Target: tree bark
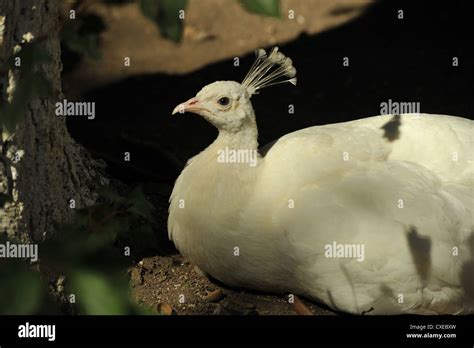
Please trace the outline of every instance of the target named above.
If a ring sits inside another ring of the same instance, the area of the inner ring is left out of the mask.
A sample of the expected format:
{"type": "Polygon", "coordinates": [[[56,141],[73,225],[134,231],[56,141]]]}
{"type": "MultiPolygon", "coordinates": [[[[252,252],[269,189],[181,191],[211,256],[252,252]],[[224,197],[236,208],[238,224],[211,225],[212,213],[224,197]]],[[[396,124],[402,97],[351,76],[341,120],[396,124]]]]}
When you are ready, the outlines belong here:
{"type": "MultiPolygon", "coordinates": [[[[41,37],[41,45],[48,53],[51,59],[41,65],[52,87],[52,97],[45,99],[35,98],[27,102],[27,113],[14,134],[9,134],[3,129],[0,139],[0,194],[13,198],[0,208],[0,233],[5,232],[16,239],[26,241],[39,241],[54,231],[55,227],[69,220],[74,212],[69,200],[74,199],[76,209],[93,204],[96,198],[95,190],[107,182],[102,173],[103,165],[91,159],[84,149],[74,142],[67,131],[64,117],[55,115],[54,103],[63,99],[60,74],[62,67],[60,58],[59,11],[56,0],[6,0],[0,2],[0,53],[3,59],[13,54],[15,45],[22,46],[32,36],[24,34],[31,33],[34,40],[41,37]]],[[[0,73],[0,84],[1,102],[7,102],[15,92],[15,82],[18,77],[13,71],[0,73]]]]}

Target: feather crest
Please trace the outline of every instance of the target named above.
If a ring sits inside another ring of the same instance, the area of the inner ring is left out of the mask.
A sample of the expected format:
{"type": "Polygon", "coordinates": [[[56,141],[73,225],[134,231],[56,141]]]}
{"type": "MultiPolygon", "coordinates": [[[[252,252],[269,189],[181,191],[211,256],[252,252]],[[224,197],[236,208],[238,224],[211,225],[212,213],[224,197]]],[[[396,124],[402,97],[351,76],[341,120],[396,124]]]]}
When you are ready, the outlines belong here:
{"type": "Polygon", "coordinates": [[[243,81],[242,84],[247,90],[250,96],[256,93],[261,89],[269,86],[288,82],[295,85],[297,81],[296,76],[296,70],[293,65],[291,58],[287,57],[281,52],[279,52],[278,47],[274,47],[268,55],[264,49],[258,49],[256,52],[256,59],[243,81]]]}

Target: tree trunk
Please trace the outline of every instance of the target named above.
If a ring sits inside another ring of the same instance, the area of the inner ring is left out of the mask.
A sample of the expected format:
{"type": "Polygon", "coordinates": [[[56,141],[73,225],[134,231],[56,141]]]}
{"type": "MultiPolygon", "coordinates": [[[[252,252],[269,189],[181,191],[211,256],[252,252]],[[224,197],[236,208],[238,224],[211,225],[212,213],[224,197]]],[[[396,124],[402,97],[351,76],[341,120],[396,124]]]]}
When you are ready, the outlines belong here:
{"type": "MultiPolygon", "coordinates": [[[[51,59],[41,65],[52,87],[52,96],[47,99],[34,98],[29,100],[26,114],[22,122],[18,124],[16,132],[10,135],[3,128],[0,140],[0,195],[12,198],[0,208],[0,232],[6,232],[10,236],[23,241],[39,241],[46,235],[54,231],[54,227],[70,219],[74,211],[69,200],[74,199],[76,209],[93,203],[96,197],[95,191],[97,187],[105,183],[106,179],[101,174],[103,166],[89,157],[85,150],[75,143],[68,134],[63,116],[55,116],[54,103],[63,100],[60,75],[61,69],[59,32],[60,28],[58,3],[52,0],[6,0],[0,2],[0,55],[4,59],[12,55],[15,46],[24,44],[32,36],[24,34],[31,33],[34,41],[38,38],[42,47],[47,51],[51,59]]],[[[11,71],[0,73],[0,84],[1,102],[5,104],[15,93],[15,82],[19,75],[11,71]]]]}

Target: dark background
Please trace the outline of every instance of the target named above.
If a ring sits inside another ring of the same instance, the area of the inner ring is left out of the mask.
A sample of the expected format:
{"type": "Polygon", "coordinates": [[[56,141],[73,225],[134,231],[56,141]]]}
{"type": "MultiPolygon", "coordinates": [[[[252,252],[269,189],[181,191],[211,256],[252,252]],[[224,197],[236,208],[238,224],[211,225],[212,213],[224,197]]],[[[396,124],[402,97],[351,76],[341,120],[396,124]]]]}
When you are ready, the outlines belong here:
{"type": "MultiPolygon", "coordinates": [[[[267,89],[252,97],[259,128],[259,143],[263,145],[289,132],[311,126],[352,120],[380,114],[380,103],[386,101],[419,102],[423,113],[454,115],[472,119],[473,97],[472,11],[470,1],[425,2],[421,1],[380,1],[371,5],[360,17],[340,26],[313,36],[302,35],[292,42],[280,46],[281,51],[293,59],[297,71],[298,83],[296,87],[286,84],[267,89]],[[341,62],[346,55],[350,60],[350,66],[345,68],[341,62]],[[404,12],[404,20],[397,19],[397,11],[400,7],[404,12]],[[459,67],[452,67],[452,57],[459,57],[459,67]],[[295,115],[288,114],[288,104],[295,105],[295,115]]],[[[87,92],[83,99],[96,102],[96,120],[90,121],[68,118],[68,127],[74,138],[85,146],[94,156],[102,158],[107,162],[109,175],[129,185],[144,183],[145,190],[162,212],[160,233],[166,234],[166,217],[167,201],[175,180],[188,159],[208,146],[216,136],[215,129],[198,116],[188,114],[171,117],[171,111],[179,103],[195,95],[203,86],[218,80],[232,80],[241,81],[254,59],[254,54],[249,54],[241,60],[241,69],[233,69],[233,59],[226,60],[185,75],[173,75],[159,74],[136,76],[87,92]],[[131,153],[132,162],[123,162],[123,154],[126,150],[131,153]]]]}

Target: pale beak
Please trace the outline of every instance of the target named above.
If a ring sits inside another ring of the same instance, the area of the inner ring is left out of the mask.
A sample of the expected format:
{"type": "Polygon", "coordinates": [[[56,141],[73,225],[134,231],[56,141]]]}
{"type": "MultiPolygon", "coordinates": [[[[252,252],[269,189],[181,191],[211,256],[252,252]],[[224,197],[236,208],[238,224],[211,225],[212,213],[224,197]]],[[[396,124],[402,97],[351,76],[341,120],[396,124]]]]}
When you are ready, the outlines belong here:
{"type": "Polygon", "coordinates": [[[202,110],[198,99],[194,97],[187,101],[176,106],[173,111],[172,114],[173,115],[177,113],[194,112],[201,110],[202,110]]]}

